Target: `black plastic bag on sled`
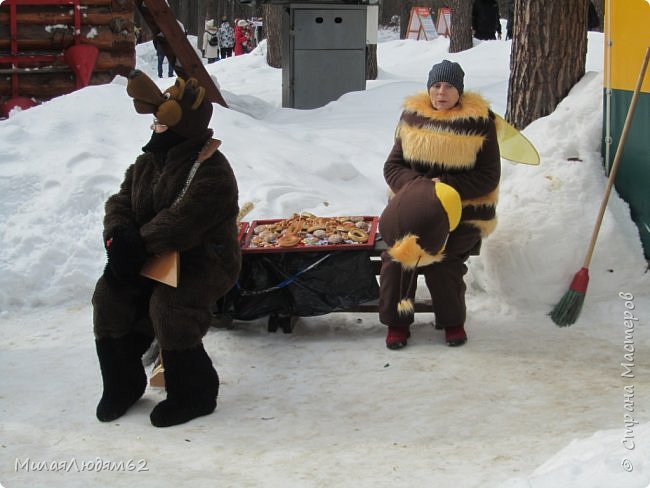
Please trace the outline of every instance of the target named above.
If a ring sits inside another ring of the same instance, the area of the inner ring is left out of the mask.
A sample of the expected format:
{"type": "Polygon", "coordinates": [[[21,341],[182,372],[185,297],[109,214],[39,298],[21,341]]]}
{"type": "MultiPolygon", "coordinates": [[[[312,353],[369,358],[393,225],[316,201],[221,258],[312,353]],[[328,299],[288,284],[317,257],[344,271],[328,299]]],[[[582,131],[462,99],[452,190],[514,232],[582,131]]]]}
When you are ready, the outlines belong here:
{"type": "Polygon", "coordinates": [[[272,314],[300,316],[312,316],[347,310],[361,304],[378,298],[379,289],[374,269],[368,251],[338,251],[329,253],[319,252],[308,252],[249,254],[243,256],[242,268],[237,285],[224,297],[219,306],[221,313],[225,313],[238,320],[251,320],[272,314]]]}

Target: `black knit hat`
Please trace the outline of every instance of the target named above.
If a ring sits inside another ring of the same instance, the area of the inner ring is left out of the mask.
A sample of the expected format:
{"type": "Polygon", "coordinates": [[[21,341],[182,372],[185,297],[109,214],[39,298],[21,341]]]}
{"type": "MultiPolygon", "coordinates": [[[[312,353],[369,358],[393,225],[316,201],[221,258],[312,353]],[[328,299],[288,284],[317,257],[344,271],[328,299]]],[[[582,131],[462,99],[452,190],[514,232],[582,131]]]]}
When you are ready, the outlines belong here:
{"type": "Polygon", "coordinates": [[[398,303],[398,312],[406,314],[413,312],[413,302],[408,298],[417,273],[416,268],[444,260],[444,248],[450,232],[458,226],[462,211],[460,196],[457,191],[445,183],[433,181],[425,177],[419,177],[405,184],[392,198],[382,213],[379,220],[379,233],[389,247],[388,252],[392,259],[401,264],[403,271],[402,283],[408,283],[405,290],[400,284],[402,300],[398,303]],[[407,278],[403,279],[405,271],[407,278]]]}
{"type": "Polygon", "coordinates": [[[443,61],[432,66],[428,76],[427,87],[427,91],[429,91],[432,85],[438,82],[447,82],[454,86],[462,96],[464,89],[464,72],[458,63],[445,60],[443,61]]]}

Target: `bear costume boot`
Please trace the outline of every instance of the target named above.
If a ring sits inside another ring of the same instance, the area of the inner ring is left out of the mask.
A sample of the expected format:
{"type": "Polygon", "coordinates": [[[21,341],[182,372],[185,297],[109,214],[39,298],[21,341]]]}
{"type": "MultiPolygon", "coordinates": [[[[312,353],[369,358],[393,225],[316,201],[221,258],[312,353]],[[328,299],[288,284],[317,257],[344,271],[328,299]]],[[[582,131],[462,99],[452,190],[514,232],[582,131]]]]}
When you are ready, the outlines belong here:
{"type": "Polygon", "coordinates": [[[99,421],[108,422],[121,417],[144,393],[147,383],[146,373],[142,361],[142,357],[152,343],[153,338],[139,333],[130,333],[125,336],[118,338],[104,338],[96,340],[96,349],[100,365],[103,384],[103,394],[97,406],[96,414],[99,421]]]}
{"type": "Polygon", "coordinates": [[[193,348],[184,350],[162,350],[162,358],[167,394],[167,398],[158,404],[152,411],[150,417],[151,423],[157,427],[166,427],[184,423],[198,417],[211,414],[216,408],[217,398],[219,387],[219,378],[210,358],[204,348],[202,343],[193,348]]]}

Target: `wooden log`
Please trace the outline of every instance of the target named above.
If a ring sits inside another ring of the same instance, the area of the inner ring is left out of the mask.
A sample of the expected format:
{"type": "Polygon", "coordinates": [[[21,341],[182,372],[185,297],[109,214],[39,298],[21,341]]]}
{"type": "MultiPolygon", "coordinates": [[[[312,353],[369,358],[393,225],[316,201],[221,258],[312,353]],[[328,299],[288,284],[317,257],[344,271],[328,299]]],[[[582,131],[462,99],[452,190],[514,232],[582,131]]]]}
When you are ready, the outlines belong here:
{"type": "MultiPolygon", "coordinates": [[[[42,11],[24,12],[18,11],[16,15],[16,21],[18,25],[18,31],[20,31],[23,25],[55,25],[59,24],[74,25],[74,15],[71,10],[61,11],[42,11]]],[[[133,23],[133,16],[131,12],[112,12],[107,9],[95,10],[89,11],[82,11],[81,20],[82,25],[109,25],[113,19],[117,18],[127,22],[133,23]]],[[[0,24],[8,26],[10,22],[10,16],[8,12],[0,11],[0,24]]]]}
{"type": "MultiPolygon", "coordinates": [[[[104,51],[99,53],[92,73],[103,73],[126,76],[135,67],[136,61],[134,51],[122,51],[114,53],[104,51]]],[[[44,72],[61,71],[69,71],[69,66],[63,61],[51,60],[53,61],[30,62],[26,60],[17,64],[16,68],[12,68],[7,64],[0,64],[0,75],[8,75],[14,72],[21,73],[27,73],[37,71],[39,75],[44,72]]]]}
{"type": "MultiPolygon", "coordinates": [[[[19,96],[33,97],[39,100],[46,100],[75,91],[76,89],[74,74],[70,70],[69,74],[63,73],[37,75],[39,74],[27,74],[19,76],[18,89],[19,96]]],[[[114,78],[114,76],[106,73],[95,73],[91,78],[89,85],[100,85],[110,83],[114,78]]],[[[11,77],[0,77],[0,97],[8,97],[12,96],[12,92],[11,77]]]]}
{"type": "MultiPolygon", "coordinates": [[[[16,37],[18,40],[25,39],[48,39],[66,34],[72,36],[74,33],[74,24],[57,23],[40,25],[32,24],[22,24],[17,27],[16,37]]],[[[112,36],[125,35],[133,32],[134,25],[132,21],[124,18],[114,17],[109,20],[107,24],[96,24],[82,25],[80,35],[84,38],[92,38],[98,36],[105,35],[112,36]]],[[[9,26],[4,24],[0,24],[0,37],[9,39],[11,35],[9,26]]]]}
{"type": "MultiPolygon", "coordinates": [[[[22,52],[28,52],[33,55],[35,51],[39,52],[41,51],[50,53],[55,52],[61,52],[75,43],[67,38],[66,38],[60,41],[55,41],[49,42],[42,40],[37,40],[29,39],[18,41],[18,55],[22,52]]],[[[135,43],[135,38],[132,35],[132,40],[127,39],[119,40],[109,38],[101,39],[85,39],[82,43],[96,46],[101,51],[116,52],[130,49],[134,49],[135,43]]],[[[0,51],[7,53],[10,51],[10,44],[8,40],[0,39],[0,51]]]]}
{"type": "Polygon", "coordinates": [[[121,51],[116,53],[106,52],[100,52],[96,62],[94,71],[99,72],[103,72],[115,74],[120,74],[126,76],[129,72],[135,68],[136,62],[135,52],[132,50],[128,51],[121,51]]]}
{"type": "MultiPolygon", "coordinates": [[[[30,25],[18,30],[17,40],[17,51],[61,51],[74,44],[74,29],[65,27],[46,29],[42,26],[36,26],[30,25]]],[[[82,43],[96,46],[101,51],[118,51],[134,49],[135,43],[135,36],[133,32],[126,30],[116,33],[110,28],[106,26],[83,26],[80,35],[82,43]]],[[[0,50],[9,52],[11,48],[10,34],[6,26],[0,25],[0,50]]]]}
{"type": "MultiPolygon", "coordinates": [[[[129,11],[134,12],[134,7],[133,0],[112,0],[110,3],[112,11],[129,11]]],[[[84,5],[100,5],[101,0],[96,0],[98,3],[95,4],[87,0],[84,0],[84,5]]]]}
{"type": "MultiPolygon", "coordinates": [[[[79,7],[83,10],[90,7],[107,7],[114,11],[133,11],[133,5],[132,0],[82,0],[79,7]]],[[[46,7],[42,5],[34,6],[36,5],[17,5],[17,10],[42,9],[46,7]]],[[[0,10],[4,10],[9,11],[9,6],[7,2],[0,7],[0,10]]],[[[57,8],[66,9],[71,8],[72,4],[60,6],[57,8]]]]}

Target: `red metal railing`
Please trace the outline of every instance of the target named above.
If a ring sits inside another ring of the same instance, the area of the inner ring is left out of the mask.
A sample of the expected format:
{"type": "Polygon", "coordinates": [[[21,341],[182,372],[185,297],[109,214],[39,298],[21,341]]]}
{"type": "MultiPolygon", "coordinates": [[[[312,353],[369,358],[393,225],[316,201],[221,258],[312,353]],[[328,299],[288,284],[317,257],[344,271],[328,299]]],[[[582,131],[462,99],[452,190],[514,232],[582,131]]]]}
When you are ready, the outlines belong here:
{"type": "Polygon", "coordinates": [[[18,105],[22,107],[26,100],[19,96],[19,76],[20,72],[38,73],[39,69],[43,72],[47,71],[48,66],[42,66],[41,63],[65,63],[73,70],[77,89],[87,85],[98,54],[97,47],[81,44],[81,23],[80,0],[3,0],[0,6],[9,6],[10,51],[9,55],[0,55],[0,64],[11,64],[11,87],[12,99],[18,101],[18,105]],[[18,45],[18,31],[17,6],[40,6],[72,5],[73,11],[74,45],[67,48],[65,52],[54,54],[34,54],[20,53],[18,45]]]}

